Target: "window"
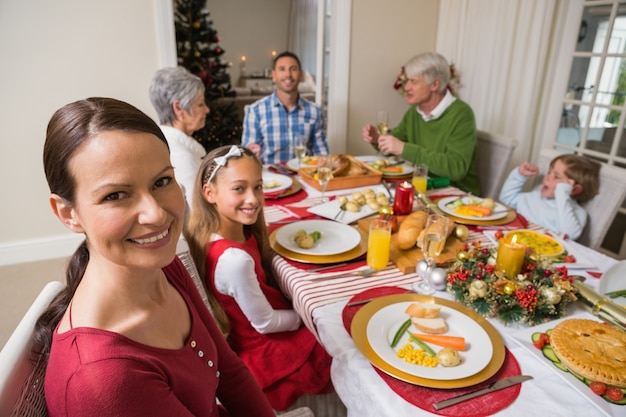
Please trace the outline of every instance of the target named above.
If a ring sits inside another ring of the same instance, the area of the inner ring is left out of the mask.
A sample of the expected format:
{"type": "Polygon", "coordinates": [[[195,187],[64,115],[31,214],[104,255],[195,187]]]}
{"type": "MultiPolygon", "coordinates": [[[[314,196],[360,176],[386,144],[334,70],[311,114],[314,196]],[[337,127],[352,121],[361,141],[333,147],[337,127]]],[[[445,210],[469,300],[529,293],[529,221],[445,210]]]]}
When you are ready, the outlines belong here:
{"type": "MultiPolygon", "coordinates": [[[[577,152],[610,164],[626,167],[626,135],[624,131],[626,114],[626,0],[614,0],[610,1],[585,1],[577,43],[574,51],[567,90],[564,95],[562,114],[555,147],[564,152],[577,152]]],[[[603,248],[614,254],[622,257],[626,256],[626,245],[624,236],[626,229],[626,204],[623,204],[603,244],[603,248]]]]}

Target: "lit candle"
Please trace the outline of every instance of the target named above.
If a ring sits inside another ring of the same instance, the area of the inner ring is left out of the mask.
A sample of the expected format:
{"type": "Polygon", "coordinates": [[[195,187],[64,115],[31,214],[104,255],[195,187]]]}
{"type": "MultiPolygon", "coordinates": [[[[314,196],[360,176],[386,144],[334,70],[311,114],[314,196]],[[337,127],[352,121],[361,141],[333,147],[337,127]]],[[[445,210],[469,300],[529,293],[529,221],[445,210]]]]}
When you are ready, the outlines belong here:
{"type": "Polygon", "coordinates": [[[523,245],[516,243],[517,236],[514,235],[510,242],[500,239],[498,249],[496,261],[496,269],[503,272],[510,277],[515,277],[521,270],[524,259],[526,247],[523,245]]]}
{"type": "Polygon", "coordinates": [[[394,213],[398,215],[406,215],[411,213],[413,204],[414,194],[415,191],[413,186],[410,182],[406,181],[401,184],[399,184],[396,188],[393,207],[394,213]]]}

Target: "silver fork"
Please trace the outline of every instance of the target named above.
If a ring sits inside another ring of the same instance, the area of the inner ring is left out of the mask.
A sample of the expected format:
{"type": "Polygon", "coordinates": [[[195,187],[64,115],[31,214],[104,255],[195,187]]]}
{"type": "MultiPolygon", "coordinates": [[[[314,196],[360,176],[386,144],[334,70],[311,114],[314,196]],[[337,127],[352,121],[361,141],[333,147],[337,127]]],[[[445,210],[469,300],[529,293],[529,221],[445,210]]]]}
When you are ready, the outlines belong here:
{"type": "Polygon", "coordinates": [[[308,281],[324,281],[338,278],[351,277],[360,277],[358,276],[366,277],[370,276],[376,272],[376,270],[371,268],[367,268],[362,270],[356,271],[350,271],[342,273],[335,275],[319,278],[312,278],[308,281]]]}

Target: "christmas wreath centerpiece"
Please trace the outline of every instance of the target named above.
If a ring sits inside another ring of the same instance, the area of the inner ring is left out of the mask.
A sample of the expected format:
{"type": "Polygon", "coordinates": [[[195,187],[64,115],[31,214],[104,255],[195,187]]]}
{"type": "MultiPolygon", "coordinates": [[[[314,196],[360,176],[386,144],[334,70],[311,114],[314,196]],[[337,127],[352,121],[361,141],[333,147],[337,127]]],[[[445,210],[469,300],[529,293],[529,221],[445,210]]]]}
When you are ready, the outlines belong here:
{"type": "Polygon", "coordinates": [[[456,301],[474,310],[485,317],[496,317],[505,324],[519,323],[531,326],[562,317],[565,313],[568,305],[577,299],[576,290],[572,283],[575,279],[568,275],[567,267],[552,267],[549,261],[536,259],[531,252],[527,251],[520,273],[514,277],[510,277],[495,269],[496,248],[481,247],[480,241],[470,246],[466,244],[458,254],[447,275],[447,291],[455,296],[456,301]]]}

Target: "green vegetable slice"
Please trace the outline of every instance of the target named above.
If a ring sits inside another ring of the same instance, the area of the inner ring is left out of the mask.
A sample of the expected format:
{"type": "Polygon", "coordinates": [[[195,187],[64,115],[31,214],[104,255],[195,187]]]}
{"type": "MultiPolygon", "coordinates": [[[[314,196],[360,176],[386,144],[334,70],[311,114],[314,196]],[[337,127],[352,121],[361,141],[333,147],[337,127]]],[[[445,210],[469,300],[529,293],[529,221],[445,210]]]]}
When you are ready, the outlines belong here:
{"type": "Polygon", "coordinates": [[[436,356],[436,352],[429,346],[424,342],[418,338],[413,334],[407,330],[407,332],[409,335],[410,339],[414,342],[421,348],[430,356],[434,357],[436,356]]]}
{"type": "Polygon", "coordinates": [[[411,320],[407,319],[406,321],[402,323],[402,324],[395,334],[391,344],[391,348],[395,348],[399,342],[402,336],[407,330],[411,324],[411,320]]]}

